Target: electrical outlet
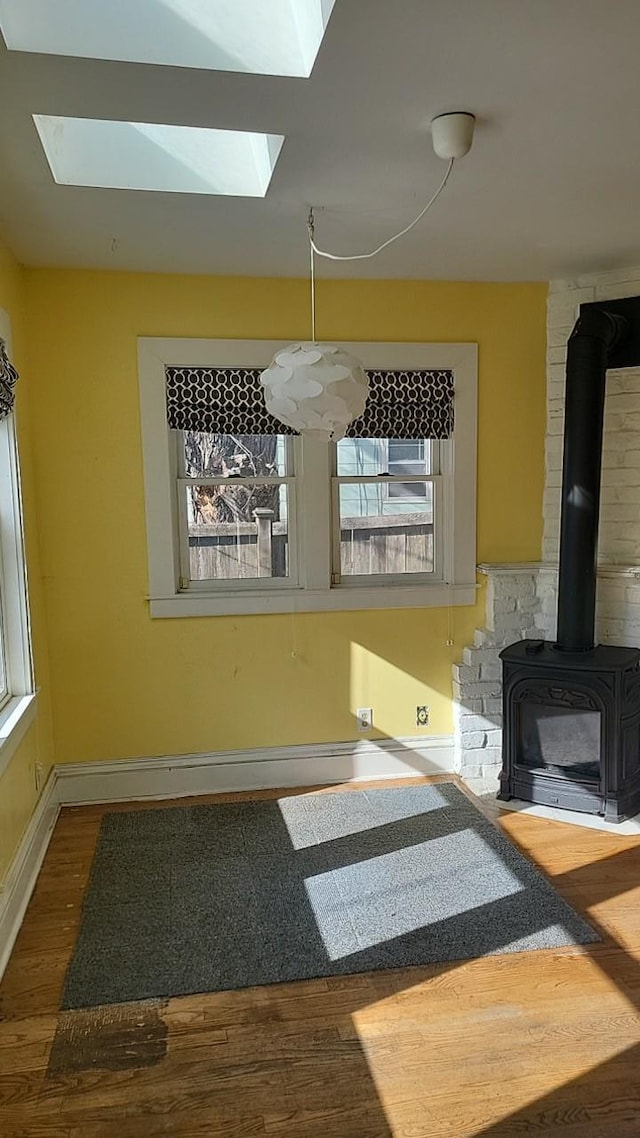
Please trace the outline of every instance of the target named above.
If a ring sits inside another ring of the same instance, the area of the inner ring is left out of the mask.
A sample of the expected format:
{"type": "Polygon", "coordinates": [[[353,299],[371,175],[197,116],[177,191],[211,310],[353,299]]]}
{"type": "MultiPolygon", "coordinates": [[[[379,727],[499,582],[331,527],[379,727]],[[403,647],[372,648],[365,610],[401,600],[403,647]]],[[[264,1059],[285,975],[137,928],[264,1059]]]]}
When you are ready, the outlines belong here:
{"type": "Polygon", "coordinates": [[[429,723],[429,707],[425,705],[418,705],[416,708],[416,726],[421,727],[426,727],[429,723]]]}
{"type": "Polygon", "coordinates": [[[373,725],[373,708],[360,708],[356,710],[357,726],[358,731],[368,731],[372,729],[373,725]]]}

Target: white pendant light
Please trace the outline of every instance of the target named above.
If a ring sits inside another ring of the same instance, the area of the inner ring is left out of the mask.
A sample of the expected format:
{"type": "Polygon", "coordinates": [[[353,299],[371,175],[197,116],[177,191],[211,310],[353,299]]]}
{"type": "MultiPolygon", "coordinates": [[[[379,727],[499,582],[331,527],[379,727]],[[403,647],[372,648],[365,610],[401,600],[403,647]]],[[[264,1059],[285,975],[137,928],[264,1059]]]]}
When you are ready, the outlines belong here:
{"type": "Polygon", "coordinates": [[[370,259],[411,230],[434,203],[446,186],[455,160],[468,152],[472,143],[475,119],[471,113],[456,113],[440,115],[431,122],[433,146],[438,156],[448,159],[447,171],[438,189],[410,224],[370,252],[352,255],[333,254],[319,248],[315,243],[313,211],[309,214],[308,224],[311,270],[311,312],[312,342],[293,344],[277,352],[270,366],[260,374],[267,409],[274,418],[295,430],[337,441],[344,437],[348,426],[364,412],[369,387],[367,374],[361,361],[338,346],[315,342],[315,255],[341,261],[370,259]]]}
{"type": "Polygon", "coordinates": [[[261,375],[267,409],[277,420],[298,431],[338,441],[344,437],[348,426],[364,412],[369,387],[367,375],[360,361],[340,347],[313,342],[293,344],[277,352],[271,365],[261,375]]]}

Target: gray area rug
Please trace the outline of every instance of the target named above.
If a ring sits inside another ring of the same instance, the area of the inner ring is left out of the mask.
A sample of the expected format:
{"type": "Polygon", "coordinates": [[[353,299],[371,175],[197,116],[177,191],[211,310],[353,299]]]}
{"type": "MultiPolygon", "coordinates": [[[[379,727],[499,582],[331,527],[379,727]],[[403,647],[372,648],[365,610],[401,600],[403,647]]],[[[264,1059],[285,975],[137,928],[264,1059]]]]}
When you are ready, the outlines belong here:
{"type": "Polygon", "coordinates": [[[454,784],[444,783],[412,787],[287,796],[282,799],[110,813],[104,817],[85,899],[78,940],[66,979],[61,1007],[67,1009],[424,964],[597,941],[597,935],[454,784]]]}

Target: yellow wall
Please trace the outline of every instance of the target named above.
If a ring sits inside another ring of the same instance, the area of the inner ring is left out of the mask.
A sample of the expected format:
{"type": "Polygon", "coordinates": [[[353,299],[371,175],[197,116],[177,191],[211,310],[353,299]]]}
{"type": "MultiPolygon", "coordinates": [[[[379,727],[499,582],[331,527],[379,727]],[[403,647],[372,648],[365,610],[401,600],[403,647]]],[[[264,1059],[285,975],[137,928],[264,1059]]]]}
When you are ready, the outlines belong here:
{"type": "Polygon", "coordinates": [[[0,306],[10,314],[12,328],[12,354],[21,376],[17,390],[16,412],[22,479],[26,552],[28,565],[35,674],[39,690],[36,721],[27,732],[0,780],[0,884],[3,879],[38,798],[35,786],[35,763],[41,763],[45,780],[53,761],[47,646],[37,529],[30,424],[30,414],[33,404],[31,374],[28,365],[28,345],[24,272],[7,249],[0,244],[0,306]]]}
{"type": "MultiPolygon", "coordinates": [[[[132,275],[53,270],[27,271],[34,442],[47,605],[57,761],[81,761],[354,738],[354,707],[371,704],[380,734],[414,735],[416,704],[428,703],[433,711],[429,731],[438,734],[451,731],[450,666],[482,617],[481,608],[287,616],[151,620],[145,600],[147,574],[136,360],[136,336],[294,339],[308,334],[308,287],[305,281],[132,275]],[[445,646],[452,628],[455,646],[445,646]]],[[[478,555],[481,560],[536,560],[540,555],[544,420],[545,286],[411,282],[321,282],[318,296],[319,334],[338,340],[477,341],[479,345],[479,504],[478,555]]]]}

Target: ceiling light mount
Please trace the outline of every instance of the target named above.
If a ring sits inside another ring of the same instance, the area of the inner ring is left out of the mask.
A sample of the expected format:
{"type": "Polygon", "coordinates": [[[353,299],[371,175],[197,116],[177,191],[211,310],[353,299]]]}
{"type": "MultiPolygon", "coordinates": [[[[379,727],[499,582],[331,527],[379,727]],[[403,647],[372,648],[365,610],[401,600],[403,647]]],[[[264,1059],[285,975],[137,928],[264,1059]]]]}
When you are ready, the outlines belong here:
{"type": "Polygon", "coordinates": [[[437,156],[446,160],[458,159],[465,156],[471,148],[476,120],[474,115],[469,112],[450,112],[437,116],[432,120],[430,125],[434,150],[437,156]]]}

